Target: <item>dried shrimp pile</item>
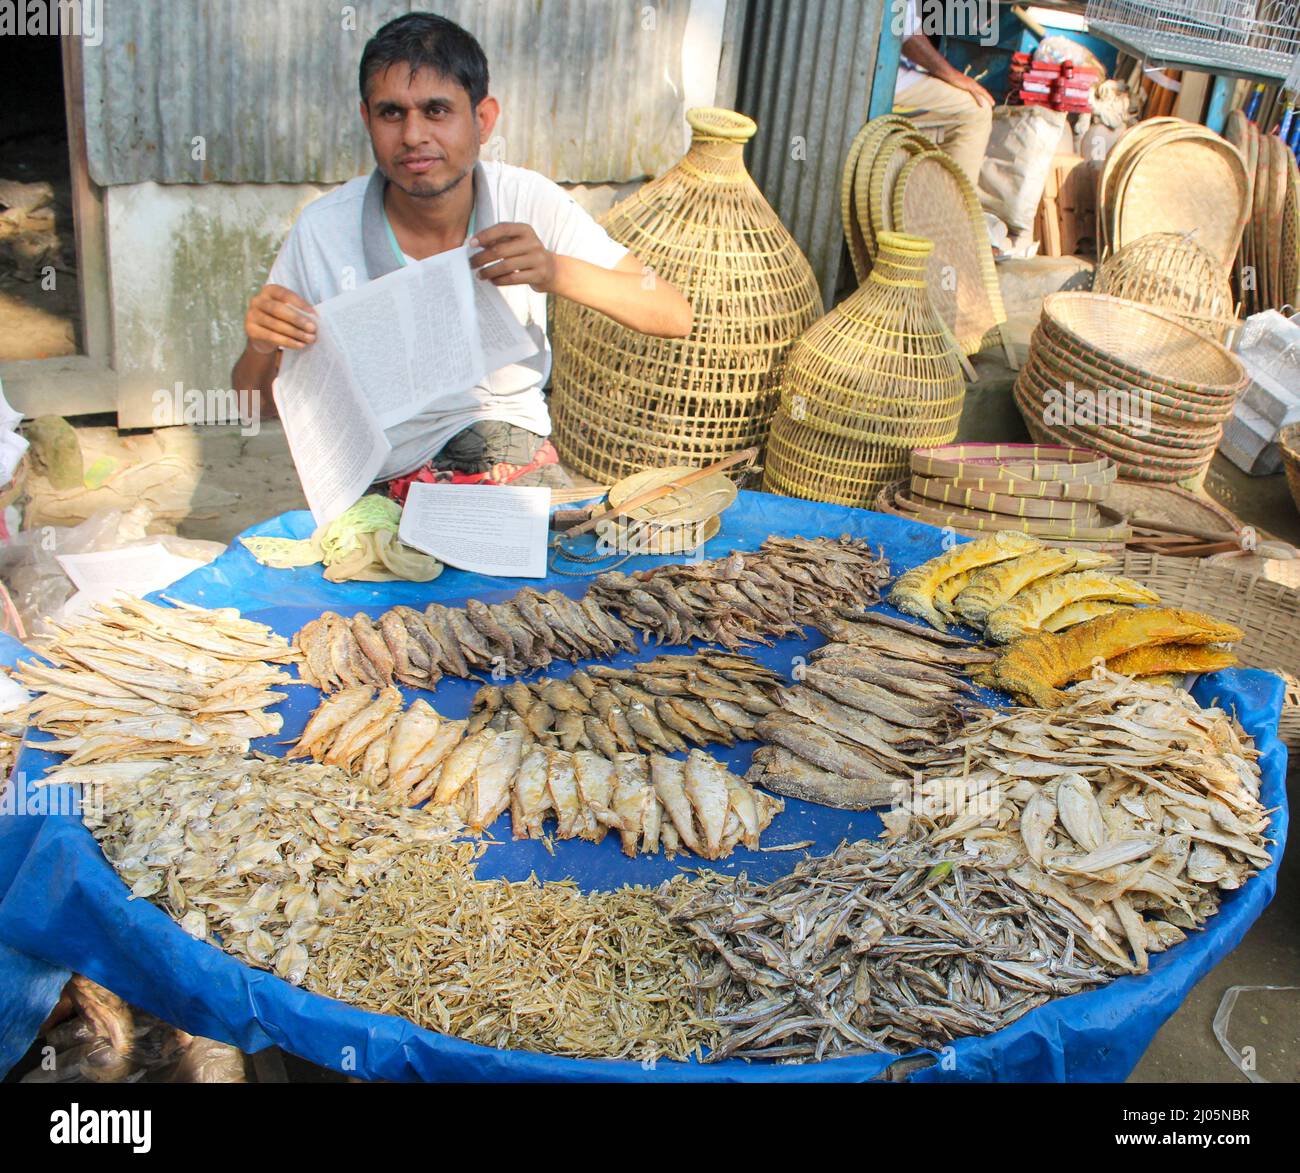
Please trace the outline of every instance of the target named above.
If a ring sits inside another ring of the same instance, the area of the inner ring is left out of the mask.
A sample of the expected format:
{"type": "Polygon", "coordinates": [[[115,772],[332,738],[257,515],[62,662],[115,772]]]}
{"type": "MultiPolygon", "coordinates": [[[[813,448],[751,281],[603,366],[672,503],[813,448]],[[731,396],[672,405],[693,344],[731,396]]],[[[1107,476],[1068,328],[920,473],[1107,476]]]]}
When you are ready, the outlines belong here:
{"type": "MultiPolygon", "coordinates": [[[[574,1057],[684,1060],[712,1045],[718,1032],[708,1017],[714,994],[698,985],[701,968],[690,933],[669,924],[650,890],[635,888],[585,894],[571,882],[487,881],[474,878],[474,847],[463,844],[431,855],[408,854],[332,922],[330,947],[323,967],[307,978],[312,989],[375,1012],[401,1015],[422,1026],[488,1046],[524,1049],[574,1057]]],[[[692,882],[677,880],[668,889],[689,889],[692,882]]]]}
{"type": "Polygon", "coordinates": [[[1079,941],[1101,959],[1127,969],[1146,970],[1148,954],[1176,944],[1218,910],[1218,891],[1236,888],[1272,860],[1264,838],[1270,816],[1260,802],[1260,772],[1250,740],[1227,714],[1216,708],[1202,709],[1187,693],[1106,673],[1071,689],[1065,707],[1049,710],[1018,709],[986,716],[951,744],[965,758],[958,772],[927,777],[907,804],[883,817],[889,832],[913,837],[921,832],[936,844],[957,840],[992,866],[1006,869],[1014,883],[1069,911],[1087,926],[1079,941]]]}
{"type": "Polygon", "coordinates": [[[764,637],[800,634],[803,627],[837,604],[867,605],[878,601],[889,572],[885,554],[873,555],[868,542],[844,536],[838,540],[769,537],[755,554],[736,551],[724,558],[687,564],[673,564],[627,574],[610,571],[595,578],[588,598],[658,643],[682,644],[694,639],[715,642],[733,650],[749,642],[771,643],[764,637]]]}
{"type": "Polygon", "coordinates": [[[267,626],[240,618],[233,608],[210,610],[185,604],[165,608],[136,598],[116,603],[97,605],[95,617],[75,626],[51,625],[57,634],[37,649],[55,668],[27,659],[14,674],[21,683],[41,693],[18,716],[57,738],[40,744],[42,750],[67,755],[70,764],[209,754],[218,750],[246,751],[251,739],[279,732],[281,716],[265,711],[287,695],[271,689],[292,679],[272,664],[295,660],[293,649],[267,626]]]}
{"type": "Polygon", "coordinates": [[[426,857],[453,838],[460,826],[450,812],[412,810],[361,790],[354,778],[332,767],[220,754],[205,758],[50,769],[43,784],[74,782],[92,786],[83,796],[83,817],[133,898],[150,898],[198,939],[219,939],[223,948],[292,982],[301,983],[330,944],[331,917],[353,906],[365,890],[407,852],[426,857]]]}
{"type": "Polygon", "coordinates": [[[507,728],[512,714],[519,716],[531,737],[546,746],[565,750],[590,749],[612,759],[621,752],[685,751],[690,746],[720,742],[727,745],[753,737],[758,718],[772,712],[784,679],[749,656],[706,651],[696,655],[665,655],[623,670],[599,664],[573,673],[567,678],[484,686],[475,697],[469,724],[471,734],[484,727],[507,728]]]}
{"type": "Polygon", "coordinates": [[[709,874],[700,884],[662,900],[670,920],[693,931],[714,963],[699,984],[717,988],[715,1019],[726,1031],[708,1061],[737,1057],[803,1062],[844,1055],[940,1047],[957,1036],[994,1032],[1054,996],[1071,994],[1108,980],[1106,967],[1077,947],[1084,930],[1072,912],[1049,908],[997,871],[928,844],[907,843],[890,846],[864,839],[798,865],[791,874],[766,885],[709,874]]]}

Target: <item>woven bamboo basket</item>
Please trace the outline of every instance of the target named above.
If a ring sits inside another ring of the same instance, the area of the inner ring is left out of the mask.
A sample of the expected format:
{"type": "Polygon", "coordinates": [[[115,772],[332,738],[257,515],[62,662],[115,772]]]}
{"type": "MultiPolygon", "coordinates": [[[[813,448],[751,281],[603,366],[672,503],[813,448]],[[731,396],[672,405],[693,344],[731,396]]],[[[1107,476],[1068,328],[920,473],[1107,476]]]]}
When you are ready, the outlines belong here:
{"type": "Polygon", "coordinates": [[[932,247],[929,240],[883,231],[871,271],[860,288],[803,335],[788,354],[780,377],[780,402],[769,439],[763,488],[787,496],[869,507],[878,489],[906,472],[912,449],[948,443],[955,437],[965,391],[959,357],[949,332],[936,313],[927,291],[926,268],[932,247]]]}
{"type": "Polygon", "coordinates": [[[553,311],[554,359],[551,404],[556,448],[566,466],[605,484],[650,466],[710,464],[765,440],[775,405],[776,370],[790,345],[822,312],[821,294],[810,265],[746,171],[741,152],[757,128],[752,120],[732,111],[702,107],[686,115],[694,134],[689,151],[677,165],[611,209],[601,221],[611,237],[629,248],[654,274],[677,287],[695,308],[695,325],[688,339],[674,340],[644,336],[571,301],[557,298],[553,311]]]}
{"type": "MultiPolygon", "coordinates": [[[[1233,648],[1243,665],[1290,676],[1293,682],[1300,674],[1300,591],[1246,571],[1213,565],[1202,559],[1174,557],[1128,551],[1123,558],[1123,574],[1154,589],[1159,594],[1163,605],[1210,613],[1241,628],[1245,636],[1233,648]]],[[[1291,747],[1300,747],[1300,707],[1293,700],[1285,706],[1279,732],[1291,747]]]]}
{"type": "Polygon", "coordinates": [[[1190,237],[1171,233],[1152,233],[1130,243],[1101,263],[1094,278],[1093,291],[1138,302],[1165,310],[1202,335],[1221,343],[1236,323],[1230,279],[1217,260],[1190,237]]]}

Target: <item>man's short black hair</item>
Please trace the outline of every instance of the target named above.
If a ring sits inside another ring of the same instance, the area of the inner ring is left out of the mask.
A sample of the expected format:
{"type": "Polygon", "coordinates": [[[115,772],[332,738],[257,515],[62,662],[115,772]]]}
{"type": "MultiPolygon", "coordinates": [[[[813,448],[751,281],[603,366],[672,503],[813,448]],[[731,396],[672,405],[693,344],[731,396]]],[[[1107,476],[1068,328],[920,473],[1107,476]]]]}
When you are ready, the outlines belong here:
{"type": "Polygon", "coordinates": [[[452,21],[434,14],[417,12],[398,17],[382,27],[366,44],[360,62],[359,79],[362,102],[368,101],[368,86],[371,78],[395,65],[407,65],[413,74],[421,68],[429,68],[444,76],[452,78],[468,92],[472,110],[488,95],[489,77],[487,60],[482,48],[474,36],[452,21]]]}

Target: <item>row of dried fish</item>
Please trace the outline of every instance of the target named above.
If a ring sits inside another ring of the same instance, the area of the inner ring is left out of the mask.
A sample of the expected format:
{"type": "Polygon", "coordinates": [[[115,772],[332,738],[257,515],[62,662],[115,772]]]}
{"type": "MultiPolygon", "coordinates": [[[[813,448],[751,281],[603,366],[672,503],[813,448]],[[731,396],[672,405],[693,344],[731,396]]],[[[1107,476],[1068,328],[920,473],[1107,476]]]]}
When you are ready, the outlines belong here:
{"type": "Polygon", "coordinates": [[[50,664],[26,659],[15,673],[17,680],[39,694],[16,716],[57,738],[40,744],[45,751],[69,755],[70,764],[182,755],[205,755],[218,750],[247,751],[250,740],[279,732],[281,716],[265,711],[287,696],[273,689],[293,679],[274,664],[291,662],[296,656],[286,641],[264,625],[245,620],[232,608],[210,610],[186,604],[164,607],[134,598],[111,604],[99,604],[90,618],[76,625],[49,624],[54,633],[37,648],[50,664]]]}
{"type": "Polygon", "coordinates": [[[505,728],[516,715],[534,739],[544,745],[570,751],[585,747],[612,759],[622,752],[674,752],[719,741],[729,746],[754,736],[759,718],[776,710],[775,698],[784,684],[782,677],[750,657],[733,653],[705,652],[695,655],[665,655],[623,670],[600,664],[574,671],[567,679],[547,678],[538,681],[484,686],[474,698],[469,724],[471,734],[484,727],[505,728]]]}
{"type": "Polygon", "coordinates": [[[602,841],[610,830],[617,832],[626,854],[688,851],[709,859],[725,857],[740,843],[756,849],[760,835],[784,804],[756,791],[710,756],[693,750],[685,762],[663,756],[616,752],[609,758],[585,749],[570,753],[537,745],[522,719],[511,710],[506,728],[483,727],[467,734],[465,721],[444,719],[420,699],[403,711],[401,694],[394,688],[375,694],[369,687],[347,690],[322,702],[288,756],[308,756],[356,771],[367,786],[385,788],[397,801],[452,806],[471,831],[483,831],[509,808],[514,838],[543,838],[549,819],[555,819],[555,837],[602,841]]]}
{"type": "Polygon", "coordinates": [[[474,678],[482,673],[518,675],[544,668],[557,659],[601,659],[638,648],[632,632],[588,599],[575,600],[554,589],[544,594],[526,587],[505,603],[487,604],[471,598],[463,609],[431,604],[422,612],[406,606],[393,607],[375,620],[361,612],[348,619],[329,611],[303,627],[293,638],[304,659],[303,679],[325,692],[364,685],[391,687],[395,681],[412,687],[433,688],[442,677],[474,678]]]}
{"type": "Polygon", "coordinates": [[[838,604],[868,605],[877,601],[890,572],[883,551],[874,554],[868,542],[843,536],[839,540],[769,537],[756,552],[734,551],[725,558],[664,566],[632,573],[608,572],[596,577],[587,598],[660,644],[682,644],[694,639],[720,644],[732,650],[751,642],[772,643],[768,637],[798,634],[821,613],[838,604]]]}
{"type": "Polygon", "coordinates": [[[331,938],[331,918],[345,912],[405,851],[427,856],[433,846],[449,843],[461,827],[452,812],[411,810],[379,794],[365,793],[351,776],[335,767],[223,753],[201,758],[59,767],[48,772],[43,784],[70,783],[84,786],[83,817],[133,898],[150,898],[195,938],[220,942],[225,949],[296,984],[302,983],[331,938]]]}
{"type": "Polygon", "coordinates": [[[1168,607],[1121,609],[1080,624],[1060,634],[1044,632],[1014,642],[991,664],[978,667],[973,676],[978,683],[1006,691],[1029,704],[1052,708],[1068,702],[1063,687],[1105,669],[1127,676],[1145,677],[1216,671],[1236,664],[1236,655],[1222,645],[1239,641],[1244,633],[1233,625],[1197,612],[1168,607]]]}
{"type": "Polygon", "coordinates": [[[1130,579],[1098,571],[1114,561],[1110,556],[1086,550],[1064,551],[1044,546],[1037,538],[1011,531],[1000,532],[957,546],[903,574],[890,590],[889,601],[906,613],[921,618],[942,632],[948,624],[965,623],[995,642],[1008,642],[1039,631],[1058,632],[1129,605],[1159,603],[1159,594],[1130,579]]]}
{"type": "MultiPolygon", "coordinates": [[[[307,978],[315,991],[377,1013],[400,1015],[418,1025],[486,1046],[587,1058],[632,1059],[651,1065],[658,1059],[687,1060],[714,1044],[718,1031],[709,1018],[715,992],[698,986],[702,965],[692,934],[666,921],[651,891],[631,886],[608,892],[583,892],[572,882],[492,881],[475,878],[474,845],[464,844],[430,853],[403,855],[383,878],[331,920],[329,948],[307,978]]],[[[678,878],[671,890],[688,890],[696,881],[678,878]]]]}
{"type": "Polygon", "coordinates": [[[958,673],[986,661],[993,655],[956,639],[878,614],[846,611],[820,619],[817,626],[834,641],[812,652],[809,663],[796,669],[796,685],[778,694],[779,711],[762,718],[755,731],[766,744],[754,753],[748,781],[781,794],[836,807],[858,809],[889,804],[918,771],[928,768],[948,754],[943,745],[976,705],[970,685],[958,673]]]}
{"type": "Polygon", "coordinates": [[[845,1055],[941,1047],[956,1037],[995,1032],[1052,997],[1076,993],[1107,980],[1108,968],[1077,946],[1086,929],[1073,912],[1050,905],[1015,885],[1004,872],[980,865],[952,847],[861,840],[798,864],[790,874],[767,885],[706,874],[699,884],[661,899],[671,922],[690,928],[713,963],[698,984],[716,990],[715,1020],[726,1031],[707,1059],[742,1058],[804,1062],[845,1055]]]}
{"type": "Polygon", "coordinates": [[[1072,689],[1064,707],[993,713],[972,724],[952,746],[962,754],[961,770],[927,775],[907,801],[883,817],[889,835],[912,837],[922,834],[935,844],[958,842],[1026,890],[1069,910],[1087,927],[1078,939],[1099,959],[1118,967],[1145,970],[1148,954],[1175,944],[1217,910],[1219,890],[1234,889],[1271,860],[1265,837],[1270,816],[1260,801],[1260,771],[1252,743],[1233,719],[1218,708],[1202,708],[1185,692],[1104,672],[1072,689]]]}

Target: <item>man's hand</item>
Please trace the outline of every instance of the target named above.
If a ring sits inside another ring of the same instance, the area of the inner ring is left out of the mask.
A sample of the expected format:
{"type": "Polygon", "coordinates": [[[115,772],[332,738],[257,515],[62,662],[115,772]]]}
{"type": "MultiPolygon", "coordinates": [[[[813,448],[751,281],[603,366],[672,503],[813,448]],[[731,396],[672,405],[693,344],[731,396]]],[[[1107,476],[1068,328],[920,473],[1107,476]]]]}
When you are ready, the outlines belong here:
{"type": "Polygon", "coordinates": [[[501,223],[485,229],[470,240],[470,246],[481,246],[481,250],[470,258],[470,265],[481,277],[499,286],[528,284],[539,293],[555,292],[556,256],[546,249],[530,225],[519,223],[501,223]]]}
{"type": "Polygon", "coordinates": [[[303,349],[316,339],[316,319],[313,307],[297,294],[283,286],[268,284],[255,295],[250,304],[245,319],[245,330],[251,348],[259,354],[270,355],[280,348],[303,349]]]}
{"type": "Polygon", "coordinates": [[[954,70],[952,74],[944,79],[957,88],[970,93],[978,105],[985,106],[992,108],[996,106],[995,100],[989,91],[968,75],[954,70]]]}

